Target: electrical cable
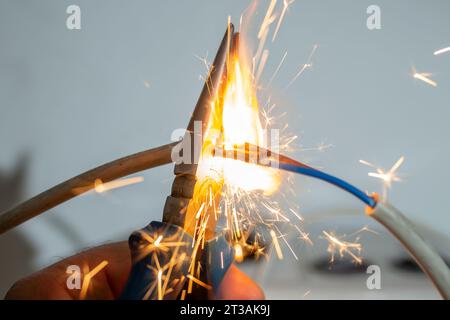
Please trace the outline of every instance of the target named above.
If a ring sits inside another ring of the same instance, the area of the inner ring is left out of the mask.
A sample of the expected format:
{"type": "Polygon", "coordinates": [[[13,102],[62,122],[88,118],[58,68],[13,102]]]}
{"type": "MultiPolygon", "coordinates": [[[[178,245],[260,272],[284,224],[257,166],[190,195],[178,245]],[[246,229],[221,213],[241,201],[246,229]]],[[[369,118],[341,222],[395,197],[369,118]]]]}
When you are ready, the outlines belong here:
{"type": "Polygon", "coordinates": [[[340,188],[355,196],[371,208],[376,207],[376,199],[349,183],[337,177],[324,172],[281,154],[276,153],[268,149],[248,143],[245,143],[239,146],[235,146],[231,149],[222,149],[220,153],[215,150],[211,151],[213,156],[219,156],[256,164],[263,166],[276,168],[295,173],[319,179],[323,181],[327,182],[340,188]]]}
{"type": "Polygon", "coordinates": [[[256,164],[263,166],[278,168],[286,171],[304,175],[322,180],[338,187],[348,192],[367,204],[366,211],[367,215],[381,223],[390,233],[398,239],[414,259],[422,270],[426,273],[442,297],[447,300],[450,299],[450,270],[442,258],[419,234],[412,223],[397,209],[387,203],[380,202],[377,195],[370,196],[354,186],[345,181],[290,158],[260,147],[249,144],[245,144],[243,147],[234,149],[232,153],[225,151],[216,154],[242,161],[251,162],[250,156],[256,157],[256,164]]]}
{"type": "MultiPolygon", "coordinates": [[[[245,144],[245,149],[235,149],[230,157],[227,152],[223,152],[224,157],[237,158],[238,154],[244,152],[244,160],[249,163],[250,147],[258,151],[258,160],[260,160],[259,151],[266,151],[269,158],[276,156],[278,168],[287,171],[323,180],[348,192],[367,204],[367,214],[382,224],[398,239],[414,258],[422,269],[429,277],[444,299],[450,299],[450,270],[437,252],[420,237],[413,225],[401,212],[389,204],[379,202],[376,196],[371,196],[347,182],[341,179],[311,167],[292,159],[255,146],[245,144]]],[[[96,179],[101,179],[104,183],[141,171],[172,162],[171,154],[173,149],[179,142],[175,142],[148,150],[113,161],[81,174],[39,194],[35,197],[0,215],[0,234],[5,232],[38,215],[68,200],[94,188],[96,179]],[[83,190],[75,193],[74,189],[79,190],[83,190]]],[[[269,167],[275,167],[273,162],[266,163],[257,160],[257,164],[269,167]]]]}
{"type": "Polygon", "coordinates": [[[400,211],[388,203],[377,203],[375,208],[366,210],[367,215],[373,218],[383,225],[387,229],[398,239],[414,259],[420,267],[428,276],[443,298],[447,300],[450,299],[450,270],[440,255],[416,232],[415,227],[400,211]]]}
{"type": "Polygon", "coordinates": [[[64,202],[95,188],[95,180],[99,179],[104,183],[135,173],[172,162],[171,154],[172,150],[179,142],[168,144],[141,152],[115,160],[83,173],[51,188],[7,211],[0,215],[0,235],[5,232],[46,211],[64,202]]]}
{"type": "Polygon", "coordinates": [[[313,177],[327,182],[340,188],[348,192],[356,197],[362,201],[371,208],[375,207],[377,203],[375,199],[356,187],[345,181],[341,179],[326,173],[313,168],[295,165],[284,163],[279,163],[279,168],[283,170],[300,174],[307,176],[313,177]]]}

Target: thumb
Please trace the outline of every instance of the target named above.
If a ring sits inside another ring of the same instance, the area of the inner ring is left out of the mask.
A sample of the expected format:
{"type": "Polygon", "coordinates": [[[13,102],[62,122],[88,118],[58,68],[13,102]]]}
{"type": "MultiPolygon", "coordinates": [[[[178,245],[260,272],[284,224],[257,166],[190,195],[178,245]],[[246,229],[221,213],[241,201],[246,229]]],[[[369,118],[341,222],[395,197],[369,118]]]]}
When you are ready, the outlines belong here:
{"type": "Polygon", "coordinates": [[[264,293],[257,283],[240,270],[233,264],[232,264],[227,272],[224,277],[214,297],[215,299],[222,300],[260,300],[265,299],[264,293]]]}

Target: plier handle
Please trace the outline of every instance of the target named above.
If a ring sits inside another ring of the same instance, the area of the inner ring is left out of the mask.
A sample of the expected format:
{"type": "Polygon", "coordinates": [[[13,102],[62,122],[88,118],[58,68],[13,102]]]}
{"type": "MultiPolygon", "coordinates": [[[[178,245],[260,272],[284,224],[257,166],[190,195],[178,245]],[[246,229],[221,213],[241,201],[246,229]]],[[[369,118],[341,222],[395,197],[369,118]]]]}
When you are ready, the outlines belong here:
{"type": "Polygon", "coordinates": [[[185,145],[186,140],[193,141],[192,136],[195,132],[196,121],[202,125],[202,132],[206,132],[211,119],[212,103],[220,93],[222,84],[225,83],[227,62],[235,37],[233,24],[229,23],[207,77],[203,88],[190,120],[184,137],[180,144],[181,148],[188,146],[191,150],[189,162],[176,164],[174,171],[175,176],[170,196],[167,197],[163,212],[162,222],[153,221],[143,229],[133,232],[129,239],[129,244],[132,260],[132,269],[127,283],[120,299],[164,299],[164,300],[181,298],[198,299],[207,299],[209,289],[217,289],[234,258],[233,250],[229,245],[223,234],[204,241],[201,246],[195,246],[195,235],[189,233],[186,227],[186,216],[187,209],[194,196],[194,189],[197,183],[197,172],[200,155],[195,149],[193,142],[185,145]],[[192,268],[196,267],[194,257],[199,262],[198,266],[204,266],[203,270],[196,270],[197,277],[193,280],[192,273],[192,268]]]}

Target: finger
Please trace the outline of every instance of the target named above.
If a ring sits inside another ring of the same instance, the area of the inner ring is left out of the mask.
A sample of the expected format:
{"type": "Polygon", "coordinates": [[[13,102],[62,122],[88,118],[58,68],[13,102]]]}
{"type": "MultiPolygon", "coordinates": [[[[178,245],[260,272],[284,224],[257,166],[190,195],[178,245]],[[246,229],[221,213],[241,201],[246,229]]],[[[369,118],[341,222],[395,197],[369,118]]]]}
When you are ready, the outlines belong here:
{"type": "Polygon", "coordinates": [[[127,280],[131,267],[131,260],[127,241],[100,246],[83,252],[63,260],[35,273],[30,276],[19,281],[10,289],[4,299],[79,299],[81,289],[68,289],[67,282],[69,275],[66,271],[69,266],[74,265],[79,266],[83,272],[86,268],[93,269],[103,261],[109,262],[104,268],[89,281],[87,299],[114,299],[120,294],[127,280]]]}
{"type": "Polygon", "coordinates": [[[220,286],[215,295],[215,298],[221,300],[261,300],[265,298],[264,294],[261,288],[250,278],[246,274],[241,271],[233,264],[232,264],[227,272],[224,277],[220,286]]]}

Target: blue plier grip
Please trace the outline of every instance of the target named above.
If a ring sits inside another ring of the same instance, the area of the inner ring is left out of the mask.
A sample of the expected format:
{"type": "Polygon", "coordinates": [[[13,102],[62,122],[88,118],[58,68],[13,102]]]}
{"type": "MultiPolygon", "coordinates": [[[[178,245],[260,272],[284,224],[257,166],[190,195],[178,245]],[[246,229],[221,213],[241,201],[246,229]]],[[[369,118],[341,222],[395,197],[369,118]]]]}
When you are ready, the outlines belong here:
{"type": "MultiPolygon", "coordinates": [[[[171,224],[153,221],[146,228],[133,232],[129,239],[129,244],[132,261],[132,268],[127,282],[120,298],[124,300],[172,300],[180,298],[184,289],[187,294],[187,284],[189,280],[189,267],[191,263],[193,254],[192,237],[184,231],[181,227],[171,224]]],[[[218,289],[225,274],[233,261],[234,253],[223,235],[206,241],[201,256],[201,263],[205,268],[201,275],[201,280],[211,287],[214,291],[218,289]]],[[[192,293],[184,296],[188,298],[207,298],[207,292],[204,287],[193,284],[192,293]]]]}

